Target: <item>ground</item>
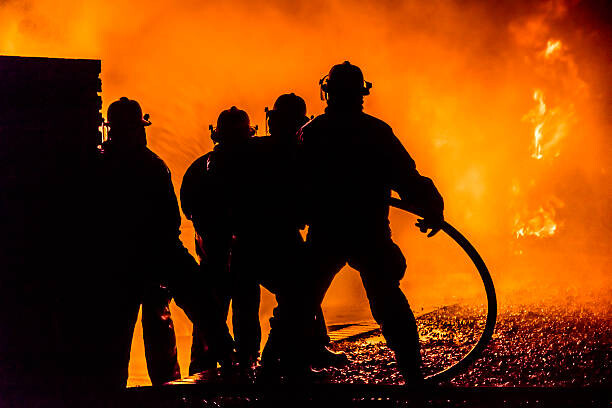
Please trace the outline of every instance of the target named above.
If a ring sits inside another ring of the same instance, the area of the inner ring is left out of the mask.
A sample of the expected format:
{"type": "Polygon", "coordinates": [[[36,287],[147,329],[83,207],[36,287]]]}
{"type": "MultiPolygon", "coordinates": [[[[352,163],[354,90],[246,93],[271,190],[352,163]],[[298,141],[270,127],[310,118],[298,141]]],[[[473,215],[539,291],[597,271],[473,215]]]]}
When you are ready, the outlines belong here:
{"type": "MultiPolygon", "coordinates": [[[[359,407],[364,406],[414,406],[414,392],[424,391],[426,406],[473,407],[505,406],[510,407],[538,406],[555,408],[580,406],[591,407],[610,406],[609,386],[612,370],[612,303],[578,303],[569,298],[563,302],[506,306],[500,308],[494,337],[481,358],[466,372],[434,390],[407,388],[408,394],[386,394],[399,388],[368,388],[365,392],[378,392],[377,396],[358,397],[354,394],[367,387],[312,388],[314,393],[307,399],[293,393],[295,389],[264,388],[269,391],[256,397],[234,396],[239,388],[244,391],[252,379],[210,378],[196,376],[176,383],[186,385],[181,388],[163,387],[164,393],[154,389],[140,393],[132,393],[127,405],[131,408],[144,407],[208,407],[327,406],[333,401],[335,406],[359,407]],[[542,389],[537,387],[544,387],[552,392],[535,397],[526,391],[542,389]],[[463,390],[475,390],[476,394],[451,394],[463,390]],[[213,382],[203,390],[196,383],[213,382]],[[207,396],[200,392],[207,389],[213,392],[207,396]],[[587,387],[600,387],[599,392],[587,387]],[[507,391],[519,391],[513,394],[507,391]]],[[[429,375],[451,365],[467,353],[478,339],[484,325],[486,312],[482,307],[461,305],[441,308],[417,318],[421,340],[425,374],[429,375]]],[[[351,362],[343,368],[326,370],[328,377],[324,382],[358,384],[403,384],[393,356],[379,330],[370,328],[367,333],[333,343],[332,348],[347,353],[351,362]]]]}
{"type": "MultiPolygon", "coordinates": [[[[517,305],[501,308],[494,337],[481,359],[467,372],[453,379],[451,383],[458,386],[584,386],[609,384],[612,371],[612,309],[609,305],[573,304],[570,299],[564,304],[534,305],[517,305]]],[[[467,306],[455,306],[440,309],[417,319],[420,335],[426,376],[447,367],[467,353],[477,340],[485,321],[485,312],[481,307],[467,306]]],[[[379,331],[359,338],[340,342],[333,346],[334,350],[347,352],[351,362],[347,368],[330,370],[331,380],[335,382],[382,384],[396,384],[402,381],[397,370],[392,352],[388,349],[379,331]]]]}

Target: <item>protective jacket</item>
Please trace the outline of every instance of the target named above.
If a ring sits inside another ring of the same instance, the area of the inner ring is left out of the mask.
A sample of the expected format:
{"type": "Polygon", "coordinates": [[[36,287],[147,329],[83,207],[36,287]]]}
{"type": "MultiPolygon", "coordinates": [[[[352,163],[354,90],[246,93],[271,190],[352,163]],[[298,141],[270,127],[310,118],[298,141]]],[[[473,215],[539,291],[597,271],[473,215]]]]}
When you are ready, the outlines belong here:
{"type": "Polygon", "coordinates": [[[214,150],[202,156],[192,163],[184,175],[180,191],[181,207],[186,217],[193,222],[196,231],[200,237],[207,237],[214,234],[215,239],[228,235],[231,240],[231,234],[229,217],[230,213],[228,199],[228,193],[223,176],[215,173],[211,165],[214,157],[220,149],[217,145],[214,150]]]}
{"type": "MultiPolygon", "coordinates": [[[[183,309],[190,320],[210,333],[210,348],[215,350],[216,361],[227,359],[233,346],[225,321],[217,311],[219,307],[210,296],[205,296],[201,293],[208,289],[199,276],[198,265],[180,241],[180,213],[169,170],[163,161],[144,145],[117,145],[109,142],[104,145],[104,152],[100,169],[100,200],[103,204],[100,225],[105,242],[101,268],[114,293],[113,305],[116,309],[117,324],[125,326],[115,331],[127,335],[116,341],[117,354],[125,360],[118,363],[126,378],[131,337],[140,304],[146,300],[147,287],[157,287],[162,284],[168,288],[177,305],[183,309]]],[[[166,327],[171,330],[171,322],[166,322],[166,327]]],[[[157,312],[165,313],[165,306],[157,312]]]]}
{"type": "Polygon", "coordinates": [[[295,136],[283,138],[263,137],[250,139],[249,154],[248,182],[244,184],[245,194],[237,206],[238,218],[241,224],[237,226],[239,232],[248,237],[252,235],[270,238],[283,239],[294,236],[300,225],[298,191],[295,180],[296,164],[296,143],[286,139],[296,139],[295,136]]]}
{"type": "Polygon", "coordinates": [[[137,256],[141,255],[154,262],[157,257],[166,255],[168,248],[173,248],[179,243],[180,219],[178,204],[172,183],[170,172],[163,160],[145,146],[132,147],[127,149],[109,142],[104,147],[100,179],[103,207],[101,224],[108,234],[106,248],[116,254],[126,251],[137,256]]]}
{"type": "MultiPolygon", "coordinates": [[[[229,266],[230,254],[233,242],[231,194],[232,186],[228,184],[229,180],[239,179],[240,169],[231,159],[233,151],[240,152],[241,147],[231,146],[228,151],[224,144],[218,144],[214,150],[197,159],[188,169],[184,176],[180,192],[182,209],[186,217],[192,221],[197,234],[196,239],[196,249],[200,255],[202,275],[213,289],[214,296],[220,306],[220,317],[226,319],[230,303],[232,301],[232,318],[236,349],[240,358],[245,359],[258,355],[261,338],[261,331],[259,323],[259,314],[260,292],[258,284],[242,284],[229,266]]],[[[216,360],[212,359],[205,345],[209,334],[194,325],[190,370],[190,374],[216,366],[216,360]]]]}
{"type": "Polygon", "coordinates": [[[419,174],[414,161],[386,123],[360,111],[335,111],[327,107],[326,113],[315,118],[301,129],[299,142],[300,176],[304,189],[305,205],[304,216],[311,229],[327,231],[331,233],[342,231],[346,237],[353,230],[357,236],[374,232],[390,235],[388,216],[389,210],[388,201],[392,190],[396,191],[402,199],[411,202],[422,216],[437,219],[442,217],[443,199],[430,179],[419,174]]]}
{"type": "Polygon", "coordinates": [[[391,190],[396,191],[403,200],[407,200],[424,217],[433,221],[442,220],[443,200],[431,180],[419,174],[413,160],[386,123],[356,109],[337,110],[328,106],[325,113],[305,125],[301,131],[299,152],[306,205],[304,210],[305,220],[310,226],[306,245],[310,272],[314,275],[316,300],[320,305],[334,277],[346,263],[359,272],[368,298],[373,317],[379,324],[389,347],[394,351],[401,371],[407,381],[420,378],[421,361],[417,328],[414,316],[399,284],[406,270],[406,261],[400,249],[391,239],[388,215],[391,190]]]}

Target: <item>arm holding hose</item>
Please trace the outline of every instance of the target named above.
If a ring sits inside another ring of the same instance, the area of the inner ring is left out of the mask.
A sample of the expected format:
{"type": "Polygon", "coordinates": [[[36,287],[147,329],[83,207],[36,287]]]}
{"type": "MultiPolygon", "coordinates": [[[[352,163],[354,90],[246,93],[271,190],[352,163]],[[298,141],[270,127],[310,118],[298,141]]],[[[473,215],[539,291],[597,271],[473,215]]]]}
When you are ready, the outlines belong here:
{"type": "Polygon", "coordinates": [[[431,179],[420,175],[416,168],[416,164],[401,143],[389,128],[389,141],[392,148],[390,151],[391,154],[389,163],[390,167],[389,171],[392,182],[391,186],[399,195],[403,204],[403,208],[421,217],[415,225],[424,233],[431,229],[427,236],[431,237],[441,230],[444,219],[443,211],[444,209],[444,200],[431,179]]]}

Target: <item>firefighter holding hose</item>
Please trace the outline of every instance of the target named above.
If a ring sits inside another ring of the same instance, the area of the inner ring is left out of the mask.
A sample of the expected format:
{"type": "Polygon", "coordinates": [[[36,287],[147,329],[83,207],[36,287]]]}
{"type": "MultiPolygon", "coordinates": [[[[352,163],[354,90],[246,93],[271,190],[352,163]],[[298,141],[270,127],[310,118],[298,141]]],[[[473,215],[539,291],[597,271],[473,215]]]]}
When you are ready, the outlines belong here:
{"type": "Polygon", "coordinates": [[[443,200],[431,180],[419,174],[414,161],[386,123],[363,112],[364,96],[370,93],[371,83],[365,82],[361,69],[347,61],[334,67],[320,82],[321,92],[327,102],[325,113],[312,120],[301,129],[298,154],[301,170],[300,175],[305,203],[304,216],[309,228],[306,244],[310,269],[316,280],[316,306],[320,305],[335,275],[347,263],[359,272],[368,298],[373,316],[381,328],[388,345],[394,352],[402,375],[407,383],[414,385],[422,382],[420,347],[415,318],[399,284],[405,272],[406,262],[401,250],[392,240],[388,217],[391,191],[395,191],[423,217],[417,224],[423,233],[431,230],[429,237],[438,232],[443,221],[443,200]]]}

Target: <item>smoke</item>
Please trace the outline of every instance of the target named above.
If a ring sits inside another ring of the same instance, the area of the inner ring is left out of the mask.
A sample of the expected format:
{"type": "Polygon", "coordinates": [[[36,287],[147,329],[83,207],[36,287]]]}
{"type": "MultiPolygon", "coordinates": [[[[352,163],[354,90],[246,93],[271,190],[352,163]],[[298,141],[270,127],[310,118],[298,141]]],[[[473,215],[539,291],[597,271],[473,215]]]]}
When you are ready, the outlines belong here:
{"type": "MultiPolygon", "coordinates": [[[[0,50],[1,54],[101,59],[104,109],[122,95],[139,100],[154,124],[148,130],[149,144],[169,165],[177,189],[189,163],[212,148],[207,129],[221,111],[234,104],[250,113],[252,123],[264,128],[264,106],[270,106],[279,94],[292,91],[305,98],[310,115],[323,111],[317,83],[333,64],[348,60],[360,66],[374,86],[364,109],[389,123],[414,158],[421,173],[433,178],[445,198],[447,219],[468,236],[489,265],[502,302],[516,302],[518,293],[530,300],[582,292],[609,295],[612,218],[610,166],[612,120],[610,12],[604,2],[551,1],[486,3],[473,1],[291,1],[287,0],[216,2],[106,1],[66,2],[38,1],[0,1],[0,50]],[[531,112],[540,108],[533,96],[539,90],[547,107],[542,158],[533,158],[535,126],[531,112]],[[553,235],[518,234],[520,226],[535,230],[551,221],[555,226],[553,235]],[[550,40],[562,43],[554,58],[545,58],[550,40]],[[554,137],[561,127],[562,137],[554,137]]],[[[418,234],[413,217],[392,210],[393,235],[406,254],[409,266],[402,286],[416,309],[482,296],[481,283],[466,257],[443,234],[428,240],[418,234]]],[[[367,303],[357,275],[346,270],[337,278],[325,302],[330,321],[367,316],[367,303]]],[[[183,242],[192,249],[192,229],[184,221],[183,242]]],[[[272,305],[268,297],[261,312],[268,314],[272,305]]]]}

